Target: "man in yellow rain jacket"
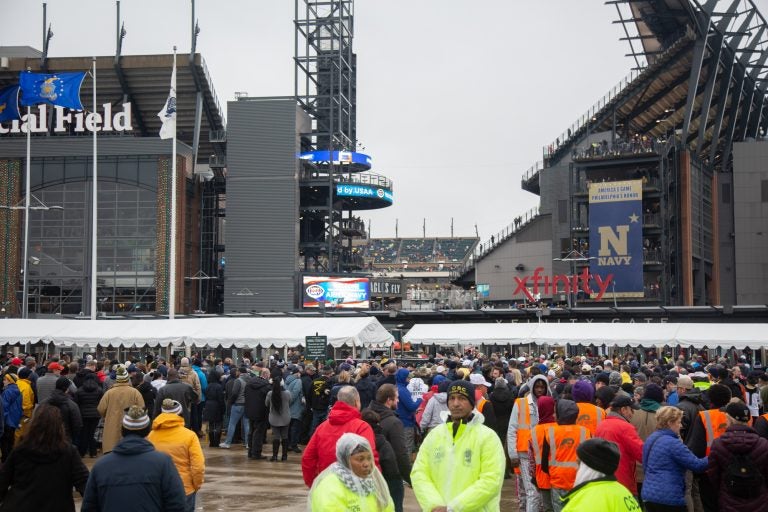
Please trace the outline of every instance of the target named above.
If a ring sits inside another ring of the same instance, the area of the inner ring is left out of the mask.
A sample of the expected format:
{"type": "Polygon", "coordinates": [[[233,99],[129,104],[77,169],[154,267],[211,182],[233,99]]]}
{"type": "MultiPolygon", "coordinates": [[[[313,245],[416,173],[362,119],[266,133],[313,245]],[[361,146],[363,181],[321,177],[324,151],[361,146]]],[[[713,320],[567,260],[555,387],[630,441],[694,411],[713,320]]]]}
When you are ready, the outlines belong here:
{"type": "Polygon", "coordinates": [[[154,446],[156,450],[170,455],[177,469],[182,481],[186,497],[186,510],[195,511],[195,495],[202,485],[204,480],[205,461],[198,437],[195,433],[184,426],[183,407],[178,401],[167,398],[162,402],[161,413],[154,419],[152,429],[147,438],[154,446]]]}
{"type": "Polygon", "coordinates": [[[23,437],[26,426],[33,414],[35,405],[35,397],[30,378],[32,371],[25,367],[18,370],[18,379],[16,382],[22,397],[22,417],[19,426],[15,433],[15,441],[16,443],[23,437]]]}
{"type": "Polygon", "coordinates": [[[450,384],[447,392],[449,413],[446,417],[447,421],[432,429],[421,445],[411,473],[411,479],[414,492],[422,510],[436,512],[473,510],[495,512],[500,510],[500,497],[506,463],[501,443],[495,431],[483,425],[483,416],[475,408],[475,390],[473,385],[466,381],[455,381],[450,384]]]}

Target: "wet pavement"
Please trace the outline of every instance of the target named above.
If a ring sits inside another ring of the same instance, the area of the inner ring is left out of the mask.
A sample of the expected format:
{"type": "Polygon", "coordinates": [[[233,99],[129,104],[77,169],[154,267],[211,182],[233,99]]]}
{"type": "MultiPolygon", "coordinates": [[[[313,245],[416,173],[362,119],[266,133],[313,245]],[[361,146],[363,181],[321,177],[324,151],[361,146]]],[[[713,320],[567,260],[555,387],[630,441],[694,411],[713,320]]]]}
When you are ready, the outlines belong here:
{"type": "MultiPolygon", "coordinates": [[[[240,445],[233,445],[231,449],[210,448],[203,445],[206,462],[205,482],[198,494],[196,511],[224,511],[228,512],[251,511],[257,508],[261,512],[294,512],[305,511],[308,492],[301,475],[301,454],[290,453],[286,462],[271,462],[267,460],[248,460],[245,448],[240,445]]],[[[501,511],[517,511],[513,480],[505,480],[502,492],[501,511]]],[[[405,512],[416,512],[420,510],[412,490],[406,487],[405,512]]],[[[96,459],[85,458],[86,465],[91,467],[96,459]]],[[[265,449],[272,449],[270,445],[265,445],[265,449]]]]}

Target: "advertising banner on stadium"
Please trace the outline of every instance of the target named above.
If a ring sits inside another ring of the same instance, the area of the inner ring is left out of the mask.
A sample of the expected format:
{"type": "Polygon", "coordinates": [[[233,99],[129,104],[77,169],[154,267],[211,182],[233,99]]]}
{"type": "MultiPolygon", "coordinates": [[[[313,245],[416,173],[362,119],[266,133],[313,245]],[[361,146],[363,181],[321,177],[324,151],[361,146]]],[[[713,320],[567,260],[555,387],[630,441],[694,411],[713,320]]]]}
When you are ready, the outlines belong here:
{"type": "Polygon", "coordinates": [[[372,198],[377,197],[393,204],[393,195],[391,191],[378,187],[367,185],[345,184],[336,184],[336,196],[341,197],[355,197],[372,198]]]}
{"type": "Polygon", "coordinates": [[[644,297],[643,276],[642,230],[642,180],[637,180],[591,183],[589,187],[589,242],[590,274],[602,276],[603,283],[610,279],[607,290],[603,297],[644,297]]]}
{"type": "Polygon", "coordinates": [[[368,309],[370,305],[370,282],[368,278],[322,276],[303,276],[303,308],[319,308],[321,303],[330,308],[357,309],[368,309]]]}

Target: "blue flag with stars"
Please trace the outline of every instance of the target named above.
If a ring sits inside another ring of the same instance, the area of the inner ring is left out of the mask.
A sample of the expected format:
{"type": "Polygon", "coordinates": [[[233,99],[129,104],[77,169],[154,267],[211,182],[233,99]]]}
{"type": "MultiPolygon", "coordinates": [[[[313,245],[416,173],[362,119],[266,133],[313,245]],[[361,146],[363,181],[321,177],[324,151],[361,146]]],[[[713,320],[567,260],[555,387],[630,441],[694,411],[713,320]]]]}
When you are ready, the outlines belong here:
{"type": "Polygon", "coordinates": [[[21,117],[18,109],[18,103],[19,85],[13,85],[0,90],[0,122],[12,121],[21,117]]]}
{"type": "Polygon", "coordinates": [[[42,73],[20,72],[21,105],[28,106],[44,103],[68,108],[74,110],[83,110],[83,106],[80,100],[80,88],[85,76],[85,72],[73,72],[46,74],[42,73]]]}

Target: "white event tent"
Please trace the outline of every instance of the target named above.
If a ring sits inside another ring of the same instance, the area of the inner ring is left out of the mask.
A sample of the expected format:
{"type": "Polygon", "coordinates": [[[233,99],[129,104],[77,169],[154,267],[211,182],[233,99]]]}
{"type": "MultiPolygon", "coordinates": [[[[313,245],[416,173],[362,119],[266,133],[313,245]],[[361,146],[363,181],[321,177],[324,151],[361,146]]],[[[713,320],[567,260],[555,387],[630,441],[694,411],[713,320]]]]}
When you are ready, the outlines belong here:
{"type": "Polygon", "coordinates": [[[676,346],[713,349],[718,347],[742,349],[748,347],[752,349],[768,348],[768,324],[664,323],[475,323],[471,324],[417,324],[404,336],[404,340],[413,344],[436,345],[525,345],[529,344],[544,345],[587,345],[620,347],[631,346],[676,346]]]}
{"type": "Polygon", "coordinates": [[[389,347],[393,341],[393,337],[374,317],[361,317],[342,318],[326,317],[308,318],[234,317],[219,317],[168,319],[83,320],[65,319],[0,319],[0,344],[51,343],[58,346],[103,347],[183,346],[239,348],[272,347],[279,348],[305,345],[305,336],[317,334],[327,336],[329,345],[336,347],[346,346],[355,349],[389,347]]]}

